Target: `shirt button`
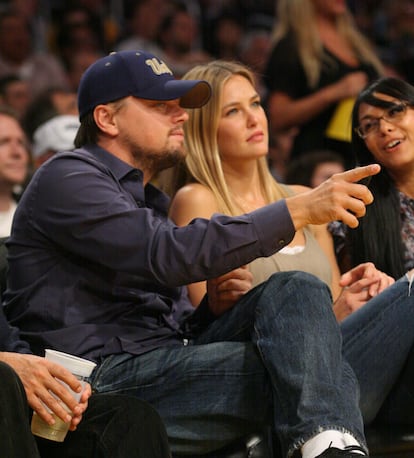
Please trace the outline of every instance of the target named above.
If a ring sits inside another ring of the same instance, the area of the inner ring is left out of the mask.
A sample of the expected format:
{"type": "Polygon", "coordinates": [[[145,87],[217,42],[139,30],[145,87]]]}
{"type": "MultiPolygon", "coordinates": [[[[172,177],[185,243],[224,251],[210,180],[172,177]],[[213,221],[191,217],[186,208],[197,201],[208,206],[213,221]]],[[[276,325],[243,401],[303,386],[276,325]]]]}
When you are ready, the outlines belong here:
{"type": "Polygon", "coordinates": [[[284,239],[280,239],[278,242],[279,246],[281,246],[285,244],[285,240],[284,239]]]}

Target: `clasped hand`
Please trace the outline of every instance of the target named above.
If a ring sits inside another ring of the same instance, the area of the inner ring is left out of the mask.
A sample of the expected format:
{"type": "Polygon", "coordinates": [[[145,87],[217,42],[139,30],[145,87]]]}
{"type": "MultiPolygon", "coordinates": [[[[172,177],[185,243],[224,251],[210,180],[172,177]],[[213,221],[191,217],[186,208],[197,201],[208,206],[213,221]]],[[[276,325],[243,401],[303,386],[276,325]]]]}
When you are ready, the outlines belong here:
{"type": "Polygon", "coordinates": [[[207,280],[207,292],[209,300],[209,306],[211,311],[218,316],[233,307],[238,300],[252,288],[253,277],[248,267],[249,266],[242,266],[214,279],[207,280]]]}
{"type": "Polygon", "coordinates": [[[334,312],[338,321],[341,321],[364,305],[367,301],[376,296],[396,281],[394,279],[383,272],[377,269],[373,263],[368,262],[359,265],[342,275],[339,284],[343,289],[334,305],[334,312]]]}

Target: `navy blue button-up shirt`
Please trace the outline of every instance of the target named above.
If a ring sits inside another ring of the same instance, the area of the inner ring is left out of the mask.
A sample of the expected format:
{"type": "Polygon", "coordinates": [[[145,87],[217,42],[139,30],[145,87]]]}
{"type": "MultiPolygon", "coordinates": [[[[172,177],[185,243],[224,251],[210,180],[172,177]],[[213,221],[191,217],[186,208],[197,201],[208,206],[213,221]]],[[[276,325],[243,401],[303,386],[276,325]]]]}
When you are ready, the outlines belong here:
{"type": "Polygon", "coordinates": [[[294,234],[294,227],[285,203],[281,201],[246,215],[231,218],[223,215],[214,215],[211,220],[197,219],[185,227],[176,227],[167,217],[169,199],[152,185],[143,186],[142,173],[96,145],[90,145],[82,149],[59,153],[41,167],[34,175],[19,204],[14,219],[11,236],[7,244],[9,252],[9,269],[8,286],[4,296],[5,311],[11,324],[19,328],[21,337],[29,342],[34,353],[42,354],[46,346],[99,361],[101,357],[122,352],[139,354],[163,345],[176,344],[200,331],[214,319],[205,300],[195,311],[188,300],[184,285],[219,275],[261,256],[269,256],[289,242],[294,234]]]}

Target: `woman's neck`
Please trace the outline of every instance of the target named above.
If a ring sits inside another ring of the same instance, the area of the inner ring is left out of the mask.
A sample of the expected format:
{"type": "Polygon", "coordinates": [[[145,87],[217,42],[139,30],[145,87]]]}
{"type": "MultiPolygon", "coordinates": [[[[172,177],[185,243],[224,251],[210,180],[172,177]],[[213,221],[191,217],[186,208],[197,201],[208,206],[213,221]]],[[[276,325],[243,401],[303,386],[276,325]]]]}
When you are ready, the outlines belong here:
{"type": "Polygon", "coordinates": [[[228,188],[236,205],[240,207],[245,213],[260,208],[268,203],[265,198],[260,180],[257,163],[246,163],[236,169],[233,167],[223,166],[223,171],[228,188]]]}

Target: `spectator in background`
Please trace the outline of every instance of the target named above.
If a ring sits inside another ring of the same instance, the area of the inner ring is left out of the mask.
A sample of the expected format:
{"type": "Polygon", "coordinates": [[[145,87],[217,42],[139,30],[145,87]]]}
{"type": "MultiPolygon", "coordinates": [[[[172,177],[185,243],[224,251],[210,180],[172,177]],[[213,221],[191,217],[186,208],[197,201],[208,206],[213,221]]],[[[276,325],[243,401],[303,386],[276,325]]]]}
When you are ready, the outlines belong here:
{"type": "Polygon", "coordinates": [[[240,48],[245,31],[245,21],[238,8],[231,7],[223,8],[223,9],[211,24],[211,35],[209,39],[206,43],[206,48],[212,56],[217,59],[234,60],[240,60],[240,48]]]}
{"type": "Polygon", "coordinates": [[[114,48],[119,51],[124,50],[135,50],[139,49],[160,55],[162,54],[160,47],[157,43],[158,34],[159,34],[162,22],[169,8],[169,2],[164,0],[127,0],[125,3],[125,14],[126,30],[120,41],[114,48]]]}
{"type": "Polygon", "coordinates": [[[290,161],[287,167],[285,178],[285,184],[298,184],[310,187],[316,187],[334,174],[343,172],[345,169],[344,159],[341,155],[333,151],[327,150],[318,150],[312,151],[304,155],[290,161]]]}
{"type": "Polygon", "coordinates": [[[44,162],[57,152],[62,151],[69,150],[74,148],[74,140],[80,124],[78,116],[72,115],[58,115],[41,124],[34,132],[32,146],[32,155],[35,169],[37,168],[44,162]]]}
{"type": "Polygon", "coordinates": [[[267,88],[263,80],[266,66],[271,49],[272,44],[270,31],[263,29],[258,29],[254,28],[250,30],[246,30],[246,32],[241,40],[239,48],[239,60],[250,68],[255,74],[257,89],[263,100],[266,100],[267,88]]]}
{"type": "Polygon", "coordinates": [[[196,19],[190,12],[184,3],[177,2],[164,19],[159,33],[158,40],[163,58],[177,77],[179,77],[196,64],[211,60],[211,56],[202,49],[199,39],[199,25],[196,19]]]}
{"type": "Polygon", "coordinates": [[[350,133],[350,116],[353,99],[368,81],[375,79],[383,72],[383,66],[367,40],[355,27],[345,0],[334,1],[328,0],[277,0],[277,21],[274,28],[274,45],[265,71],[265,80],[269,93],[267,107],[272,130],[283,130],[296,125],[299,129],[292,151],[292,158],[316,149],[331,149],[342,153],[347,164],[351,164],[350,133]],[[342,126],[333,133],[329,132],[330,124],[337,109],[345,110],[338,113],[342,126]]]}
{"type": "Polygon", "coordinates": [[[51,53],[35,51],[32,46],[30,31],[26,18],[22,15],[12,10],[6,10],[0,13],[0,77],[6,76],[11,74],[16,75],[28,82],[32,96],[36,96],[41,92],[52,85],[60,85],[66,88],[68,84],[65,72],[61,62],[55,57],[51,53]]]}
{"type": "Polygon", "coordinates": [[[0,105],[8,107],[14,111],[20,120],[23,118],[30,103],[31,99],[31,93],[29,87],[28,82],[15,75],[8,75],[0,79],[0,105]]]}
{"type": "Polygon", "coordinates": [[[78,88],[81,77],[85,70],[94,62],[102,56],[100,52],[92,50],[85,49],[81,49],[69,55],[66,63],[67,67],[67,76],[69,84],[70,90],[76,93],[78,88]]]}
{"type": "Polygon", "coordinates": [[[30,141],[32,141],[34,132],[40,125],[53,117],[57,115],[78,115],[76,95],[76,92],[60,87],[50,87],[50,88],[41,93],[35,98],[31,102],[27,109],[26,115],[23,120],[23,127],[30,141]]]}
{"type": "Polygon", "coordinates": [[[30,155],[26,136],[19,122],[17,117],[12,111],[5,109],[0,109],[0,237],[6,237],[10,235],[12,222],[17,205],[16,189],[24,184],[29,172],[30,159],[30,155]]]}
{"type": "Polygon", "coordinates": [[[85,52],[92,53],[98,56],[105,54],[109,51],[108,44],[105,39],[104,31],[104,27],[100,17],[94,14],[85,7],[73,4],[61,10],[54,21],[55,35],[55,44],[56,52],[60,57],[66,69],[70,68],[73,56],[81,52],[85,52]]]}
{"type": "Polygon", "coordinates": [[[8,5],[19,14],[25,17],[30,29],[30,38],[34,52],[48,52],[48,34],[50,30],[50,18],[48,8],[46,7],[46,3],[40,0],[9,0],[8,5]]]}
{"type": "MultiPolygon", "coordinates": [[[[389,0],[382,1],[382,27],[377,27],[375,31],[377,33],[374,37],[376,41],[377,48],[383,59],[394,72],[395,75],[408,81],[409,83],[414,84],[414,0],[399,0],[398,2],[389,0]]],[[[386,74],[392,76],[391,71],[386,74]]]]}
{"type": "Polygon", "coordinates": [[[14,11],[26,18],[30,31],[33,52],[47,52],[48,48],[48,35],[50,24],[50,17],[43,1],[39,0],[9,0],[9,4],[14,11]]]}
{"type": "Polygon", "coordinates": [[[77,5],[84,7],[95,17],[99,20],[102,25],[102,31],[105,44],[106,44],[105,49],[113,49],[113,46],[119,37],[120,31],[121,18],[118,14],[118,12],[123,10],[123,4],[125,0],[121,2],[117,2],[105,0],[76,0],[77,5]]]}

